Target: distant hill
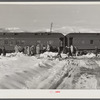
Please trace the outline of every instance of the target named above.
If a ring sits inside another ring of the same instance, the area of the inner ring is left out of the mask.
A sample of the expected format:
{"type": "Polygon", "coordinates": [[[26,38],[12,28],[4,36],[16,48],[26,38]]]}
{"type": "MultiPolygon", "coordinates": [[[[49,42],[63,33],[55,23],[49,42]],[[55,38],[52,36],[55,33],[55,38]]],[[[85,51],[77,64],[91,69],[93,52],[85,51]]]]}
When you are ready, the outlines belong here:
{"type": "MultiPolygon", "coordinates": [[[[56,33],[57,32],[64,34],[62,35],[67,35],[69,33],[100,33],[100,29],[92,29],[80,27],[70,26],[62,26],[64,27],[55,28],[51,31],[56,33]]],[[[23,30],[19,28],[13,27],[9,28],[0,28],[0,32],[9,32],[7,33],[12,32],[32,32],[32,31],[27,31],[23,30]]],[[[43,29],[45,30],[39,29],[38,31],[33,31],[33,32],[33,33],[37,32],[35,33],[44,32],[50,32],[50,30],[48,29],[43,29]]]]}
{"type": "Polygon", "coordinates": [[[12,28],[0,28],[0,32],[26,32],[24,31],[19,28],[14,28],[16,27],[12,28]]]}
{"type": "Polygon", "coordinates": [[[67,35],[69,33],[78,33],[76,32],[81,33],[100,33],[100,29],[93,29],[80,27],[76,27],[72,26],[74,27],[68,26],[62,26],[64,27],[54,29],[53,31],[60,32],[64,34],[65,35],[67,35]]]}

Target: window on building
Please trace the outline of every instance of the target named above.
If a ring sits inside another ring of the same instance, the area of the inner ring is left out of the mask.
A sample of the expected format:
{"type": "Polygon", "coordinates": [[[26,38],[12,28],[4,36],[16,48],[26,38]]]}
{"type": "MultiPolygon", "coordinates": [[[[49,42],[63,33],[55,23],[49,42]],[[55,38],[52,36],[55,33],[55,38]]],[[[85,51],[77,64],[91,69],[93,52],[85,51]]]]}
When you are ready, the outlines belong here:
{"type": "Polygon", "coordinates": [[[38,35],[36,32],[35,35],[38,35]]]}
{"type": "Polygon", "coordinates": [[[51,35],[49,32],[48,35],[51,35]]]}
{"type": "Polygon", "coordinates": [[[3,35],[6,35],[6,33],[3,33],[3,35]]]}
{"type": "Polygon", "coordinates": [[[19,35],[16,33],[14,33],[14,35],[19,35]]]}
{"type": "Polygon", "coordinates": [[[13,46],[14,42],[13,40],[9,40],[9,45],[12,46],[13,46]]]}
{"type": "Polygon", "coordinates": [[[24,45],[25,43],[25,41],[23,40],[19,42],[21,43],[19,44],[24,45]]]}
{"type": "Polygon", "coordinates": [[[41,41],[39,40],[37,40],[37,43],[41,43],[41,41]]]}
{"type": "Polygon", "coordinates": [[[43,35],[43,33],[40,33],[40,35],[43,35]]]}
{"type": "Polygon", "coordinates": [[[4,44],[8,45],[6,44],[8,44],[8,40],[4,40],[4,44]]]}
{"type": "Polygon", "coordinates": [[[16,40],[16,45],[19,45],[20,44],[20,40],[16,40]]]}
{"type": "Polygon", "coordinates": [[[93,44],[93,40],[90,40],[90,44],[93,44]]]}
{"type": "Polygon", "coordinates": [[[86,43],[84,42],[86,41],[82,40],[82,44],[86,43]]]}

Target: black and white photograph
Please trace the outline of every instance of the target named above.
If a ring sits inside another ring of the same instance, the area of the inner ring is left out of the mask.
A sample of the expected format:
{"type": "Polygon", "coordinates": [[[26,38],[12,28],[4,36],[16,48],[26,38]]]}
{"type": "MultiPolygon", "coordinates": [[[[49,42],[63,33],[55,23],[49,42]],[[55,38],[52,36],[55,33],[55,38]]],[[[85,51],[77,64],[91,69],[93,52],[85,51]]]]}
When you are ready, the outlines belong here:
{"type": "MultiPolygon", "coordinates": [[[[94,90],[100,89],[100,4],[56,4],[18,4],[0,4],[0,90],[9,89],[27,89],[38,90],[36,89],[43,90],[71,90],[94,90]]],[[[61,91],[56,91],[57,94],[61,91]]]]}

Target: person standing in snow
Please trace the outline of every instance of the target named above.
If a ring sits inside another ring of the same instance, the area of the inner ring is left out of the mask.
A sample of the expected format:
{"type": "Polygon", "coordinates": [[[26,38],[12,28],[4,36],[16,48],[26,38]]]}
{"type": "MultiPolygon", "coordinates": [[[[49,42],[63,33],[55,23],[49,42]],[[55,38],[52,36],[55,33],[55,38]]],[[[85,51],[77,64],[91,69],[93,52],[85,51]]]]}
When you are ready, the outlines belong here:
{"type": "Polygon", "coordinates": [[[72,45],[70,46],[71,56],[73,56],[74,52],[74,46],[72,45]]]}
{"type": "Polygon", "coordinates": [[[26,56],[27,52],[27,46],[25,46],[24,49],[24,53],[26,56]]]}
{"type": "Polygon", "coordinates": [[[31,56],[35,54],[35,48],[33,44],[30,48],[31,56]]]}
{"type": "Polygon", "coordinates": [[[1,47],[0,50],[0,56],[2,52],[2,51],[1,47]]]}
{"type": "Polygon", "coordinates": [[[58,52],[57,57],[58,55],[61,59],[61,54],[63,50],[63,42],[60,38],[59,41],[58,52]]]}
{"type": "Polygon", "coordinates": [[[36,46],[36,54],[40,54],[40,50],[41,50],[39,42],[36,46]]]}
{"type": "Polygon", "coordinates": [[[66,48],[68,49],[68,57],[71,56],[72,56],[70,47],[66,48]]]}
{"type": "Polygon", "coordinates": [[[22,52],[23,48],[20,46],[18,46],[18,51],[21,52],[22,52]]]}
{"type": "Polygon", "coordinates": [[[66,45],[65,50],[66,50],[65,53],[66,54],[69,56],[69,47],[67,46],[66,45]]]}
{"type": "Polygon", "coordinates": [[[24,53],[24,47],[22,47],[22,53],[24,53]]]}
{"type": "Polygon", "coordinates": [[[6,56],[6,51],[4,46],[2,49],[3,56],[6,56]]]}
{"type": "Polygon", "coordinates": [[[27,46],[27,55],[30,56],[30,46],[27,46]]]}
{"type": "Polygon", "coordinates": [[[50,45],[51,44],[47,43],[47,50],[49,53],[50,49],[50,45]]]}
{"type": "Polygon", "coordinates": [[[14,45],[16,46],[14,47],[15,53],[18,53],[19,52],[18,45],[14,45]]]}
{"type": "Polygon", "coordinates": [[[58,54],[57,55],[60,59],[62,57],[61,54],[61,50],[59,46],[58,48],[58,54]]]}
{"type": "Polygon", "coordinates": [[[44,44],[42,50],[43,48],[43,52],[42,53],[46,52],[46,46],[44,44]]]}
{"type": "Polygon", "coordinates": [[[77,57],[79,52],[77,47],[75,47],[76,51],[75,55],[76,53],[76,55],[77,57]]]}
{"type": "Polygon", "coordinates": [[[97,57],[98,55],[98,47],[95,47],[95,53],[97,57]]]}

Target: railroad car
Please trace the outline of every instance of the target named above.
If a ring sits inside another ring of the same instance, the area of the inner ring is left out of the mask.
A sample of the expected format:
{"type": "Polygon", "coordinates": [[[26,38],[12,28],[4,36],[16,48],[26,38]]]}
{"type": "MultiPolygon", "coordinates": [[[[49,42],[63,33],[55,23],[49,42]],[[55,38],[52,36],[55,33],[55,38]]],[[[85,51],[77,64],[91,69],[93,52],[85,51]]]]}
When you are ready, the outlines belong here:
{"type": "Polygon", "coordinates": [[[100,33],[70,33],[66,35],[65,38],[66,38],[65,42],[67,46],[70,46],[71,44],[77,47],[78,49],[83,50],[93,50],[97,47],[99,50],[100,48],[100,33]]]}
{"type": "Polygon", "coordinates": [[[13,32],[15,33],[9,32],[4,32],[6,33],[2,32],[0,34],[0,48],[2,48],[4,46],[7,51],[10,52],[14,51],[15,44],[16,45],[18,45],[22,47],[27,46],[36,45],[37,41],[39,43],[41,43],[41,45],[47,45],[47,43],[51,44],[55,49],[59,44],[59,39],[64,37],[65,36],[61,33],[47,32],[34,32],[36,33],[30,32],[19,32],[21,33],[17,32],[13,32]]]}

